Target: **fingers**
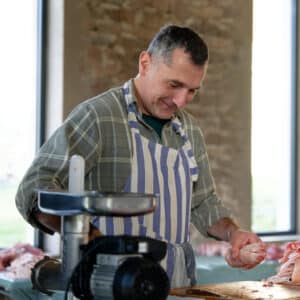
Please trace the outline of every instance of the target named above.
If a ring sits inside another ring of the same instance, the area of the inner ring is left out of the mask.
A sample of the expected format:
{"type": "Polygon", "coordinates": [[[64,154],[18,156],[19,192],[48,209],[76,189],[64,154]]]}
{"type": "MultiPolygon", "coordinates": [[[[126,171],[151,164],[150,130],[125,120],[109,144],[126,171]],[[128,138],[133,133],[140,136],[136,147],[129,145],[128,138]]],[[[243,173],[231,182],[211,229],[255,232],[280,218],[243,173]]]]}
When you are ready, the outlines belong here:
{"type": "Polygon", "coordinates": [[[265,246],[262,242],[250,243],[248,239],[245,239],[236,237],[235,241],[232,242],[233,246],[228,252],[225,257],[227,263],[233,267],[240,267],[244,269],[250,269],[254,267],[258,264],[265,259],[266,254],[266,250],[265,246]]]}
{"type": "Polygon", "coordinates": [[[240,249],[242,248],[249,243],[252,239],[248,233],[249,232],[243,231],[245,230],[238,229],[232,233],[230,241],[232,248],[232,256],[233,258],[237,258],[239,255],[240,249]]]}
{"type": "Polygon", "coordinates": [[[262,261],[263,261],[265,256],[263,255],[259,255],[253,254],[251,255],[249,254],[247,255],[252,257],[247,257],[247,259],[246,261],[244,257],[239,256],[236,258],[235,259],[232,255],[232,252],[229,250],[227,254],[225,255],[225,259],[227,262],[231,267],[247,269],[251,269],[253,268],[262,261]]]}
{"type": "Polygon", "coordinates": [[[262,243],[261,239],[254,233],[239,229],[235,231],[233,231],[231,236],[230,241],[232,248],[232,256],[233,258],[237,258],[240,254],[241,249],[245,247],[245,251],[248,251],[260,254],[260,256],[265,256],[265,253],[266,249],[264,243],[262,243]],[[251,245],[250,248],[248,248],[250,244],[251,245]]]}

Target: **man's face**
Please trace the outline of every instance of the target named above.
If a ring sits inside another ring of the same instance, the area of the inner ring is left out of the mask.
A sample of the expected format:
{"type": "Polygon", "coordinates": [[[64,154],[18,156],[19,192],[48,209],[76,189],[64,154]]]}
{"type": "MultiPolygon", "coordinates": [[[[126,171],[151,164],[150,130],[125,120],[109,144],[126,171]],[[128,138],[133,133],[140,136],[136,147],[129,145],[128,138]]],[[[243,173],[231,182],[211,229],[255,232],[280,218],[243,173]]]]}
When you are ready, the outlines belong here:
{"type": "Polygon", "coordinates": [[[207,65],[202,66],[195,66],[191,61],[188,54],[185,53],[183,49],[175,49],[172,54],[171,64],[166,64],[163,59],[153,59],[147,52],[143,52],[140,57],[139,66],[139,75],[138,79],[141,83],[141,85],[137,85],[138,99],[138,105],[143,113],[162,119],[170,119],[176,110],[184,107],[187,103],[191,102],[198,89],[200,88],[206,72],[207,65]]]}

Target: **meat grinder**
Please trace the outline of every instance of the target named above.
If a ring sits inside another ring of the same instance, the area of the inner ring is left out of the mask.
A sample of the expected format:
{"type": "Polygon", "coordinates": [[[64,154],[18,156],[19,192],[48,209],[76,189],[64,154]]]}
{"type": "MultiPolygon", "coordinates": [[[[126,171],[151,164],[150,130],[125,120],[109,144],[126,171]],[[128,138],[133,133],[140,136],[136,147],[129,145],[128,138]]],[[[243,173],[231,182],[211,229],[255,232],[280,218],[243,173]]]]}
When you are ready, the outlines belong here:
{"type": "Polygon", "coordinates": [[[35,265],[32,272],[32,281],[34,288],[48,295],[57,291],[64,291],[66,299],[102,299],[109,300],[130,299],[134,300],[161,299],[166,299],[169,291],[169,281],[165,272],[158,263],[166,255],[166,246],[164,242],[145,237],[133,236],[101,236],[89,242],[89,230],[91,216],[115,216],[122,217],[135,216],[152,213],[156,206],[156,195],[150,194],[128,193],[103,193],[96,191],[84,191],[84,160],[78,155],[71,157],[69,171],[69,191],[57,191],[38,190],[38,207],[44,213],[61,216],[61,259],[56,259],[47,257],[35,265]]]}

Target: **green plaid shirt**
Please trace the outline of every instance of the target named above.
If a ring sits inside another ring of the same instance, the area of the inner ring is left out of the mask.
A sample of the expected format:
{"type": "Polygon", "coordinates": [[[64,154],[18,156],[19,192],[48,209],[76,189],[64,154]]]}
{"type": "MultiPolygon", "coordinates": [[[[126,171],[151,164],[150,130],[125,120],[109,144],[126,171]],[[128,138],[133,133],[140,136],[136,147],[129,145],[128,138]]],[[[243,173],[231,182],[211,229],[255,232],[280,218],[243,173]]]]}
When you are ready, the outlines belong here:
{"type": "MultiPolygon", "coordinates": [[[[122,191],[130,175],[131,169],[132,146],[125,99],[123,94],[122,87],[117,87],[79,104],[71,113],[65,121],[42,147],[20,184],[16,197],[16,205],[23,217],[34,226],[40,226],[33,217],[32,212],[37,209],[37,200],[35,189],[39,188],[48,189],[68,189],[68,170],[70,157],[75,154],[80,155],[85,159],[86,166],[85,173],[85,190],[91,190],[117,192],[122,191]]],[[[198,181],[194,184],[192,200],[191,221],[203,235],[207,236],[207,228],[223,217],[229,217],[230,213],[222,204],[216,195],[202,133],[197,121],[184,110],[179,110],[177,114],[191,143],[192,147],[199,169],[198,181]]],[[[168,122],[163,126],[161,139],[153,129],[142,120],[140,113],[137,117],[141,134],[158,143],[177,149],[182,145],[182,138],[175,133],[168,122]]],[[[133,88],[131,83],[132,102],[137,102],[133,92],[133,88]]]]}

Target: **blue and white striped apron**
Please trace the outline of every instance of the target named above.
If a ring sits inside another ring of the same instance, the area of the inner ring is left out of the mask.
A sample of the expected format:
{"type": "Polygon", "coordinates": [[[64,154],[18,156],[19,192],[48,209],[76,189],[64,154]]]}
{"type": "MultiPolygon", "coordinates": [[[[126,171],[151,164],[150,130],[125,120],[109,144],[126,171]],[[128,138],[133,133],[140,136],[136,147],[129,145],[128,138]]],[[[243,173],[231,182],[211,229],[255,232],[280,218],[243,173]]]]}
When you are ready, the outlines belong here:
{"type": "Polygon", "coordinates": [[[130,82],[126,82],[123,88],[126,100],[128,104],[128,119],[132,137],[133,153],[131,169],[131,174],[123,192],[152,193],[158,195],[157,207],[153,214],[148,214],[143,216],[122,218],[118,217],[99,217],[94,218],[93,222],[103,234],[113,235],[120,234],[126,234],[143,236],[147,236],[167,242],[168,246],[167,254],[165,258],[161,263],[169,276],[172,287],[178,287],[189,286],[195,283],[195,265],[193,252],[191,246],[188,242],[189,237],[188,233],[189,229],[191,205],[192,188],[193,182],[197,180],[198,176],[198,168],[192,152],[191,145],[186,135],[178,118],[172,119],[171,124],[176,133],[180,134],[184,141],[183,146],[178,149],[170,148],[147,139],[140,134],[136,117],[136,109],[130,98],[129,87],[130,82]]]}

